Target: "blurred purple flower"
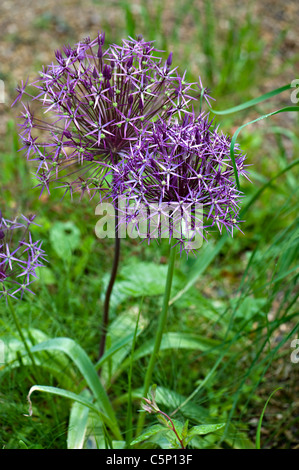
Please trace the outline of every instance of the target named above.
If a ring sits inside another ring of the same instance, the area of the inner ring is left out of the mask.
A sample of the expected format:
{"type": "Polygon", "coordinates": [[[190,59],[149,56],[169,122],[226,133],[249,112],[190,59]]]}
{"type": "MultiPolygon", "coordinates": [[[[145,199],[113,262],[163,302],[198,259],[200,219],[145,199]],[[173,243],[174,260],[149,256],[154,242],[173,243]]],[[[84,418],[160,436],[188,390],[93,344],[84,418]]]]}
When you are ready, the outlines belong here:
{"type": "Polygon", "coordinates": [[[22,298],[25,291],[33,292],[28,287],[36,277],[36,268],[43,266],[43,261],[46,261],[45,256],[45,252],[41,249],[42,241],[33,242],[29,228],[36,216],[26,217],[22,215],[18,220],[16,219],[12,221],[2,217],[2,213],[0,210],[0,298],[9,296],[15,298],[22,298]]]}
{"type": "Polygon", "coordinates": [[[198,85],[199,92],[192,89],[192,84],[184,82],[185,74],[181,78],[175,68],[171,68],[172,60],[172,52],[165,63],[156,55],[159,51],[153,47],[152,42],[145,42],[142,38],[123,40],[122,45],[111,45],[104,50],[104,34],[100,34],[92,42],[89,38],[73,47],[67,46],[61,51],[56,51],[56,61],[40,73],[40,78],[31,84],[35,90],[32,95],[25,90],[27,83],[21,87],[15,102],[26,94],[32,101],[32,105],[38,100],[42,105],[46,119],[35,115],[28,105],[23,104],[21,135],[24,150],[28,159],[37,163],[36,176],[42,189],[50,192],[50,182],[55,181],[72,194],[77,191],[82,195],[87,192],[91,198],[105,188],[108,193],[110,187],[105,178],[110,168],[126,157],[128,151],[145,131],[151,129],[154,121],[159,118],[168,123],[175,117],[181,118],[189,113],[190,102],[202,94],[208,102],[208,91],[202,88],[201,81],[198,85]]]}

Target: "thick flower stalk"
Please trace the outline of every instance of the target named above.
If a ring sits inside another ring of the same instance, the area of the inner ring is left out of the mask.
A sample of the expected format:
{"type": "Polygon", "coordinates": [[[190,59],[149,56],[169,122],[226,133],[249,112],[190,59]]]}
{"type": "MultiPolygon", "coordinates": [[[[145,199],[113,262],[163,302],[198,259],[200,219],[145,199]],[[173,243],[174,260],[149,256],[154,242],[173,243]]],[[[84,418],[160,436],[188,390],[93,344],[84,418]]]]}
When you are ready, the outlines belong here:
{"type": "MultiPolygon", "coordinates": [[[[182,124],[168,124],[161,119],[154,124],[152,132],[146,134],[139,144],[132,147],[129,157],[126,162],[120,162],[115,169],[115,199],[121,194],[119,224],[125,223],[136,229],[140,236],[145,239],[176,238],[181,249],[190,250],[195,236],[205,237],[208,232],[217,227],[221,233],[224,226],[232,236],[234,228],[239,229],[238,211],[242,194],[237,188],[230,153],[230,138],[220,132],[208,115],[201,114],[197,117],[193,114],[184,118],[182,124]]],[[[236,147],[236,165],[238,174],[247,177],[244,163],[245,157],[236,147]]]]}
{"type": "Polygon", "coordinates": [[[36,176],[42,189],[50,192],[50,183],[54,181],[72,195],[74,192],[87,193],[91,199],[97,193],[110,195],[111,179],[106,179],[107,171],[121,160],[126,158],[126,154],[145,132],[151,129],[154,121],[159,118],[168,123],[175,117],[180,118],[189,113],[188,108],[192,100],[201,95],[208,101],[209,97],[199,81],[197,93],[190,84],[185,82],[185,73],[182,78],[177,72],[176,68],[172,68],[172,53],[165,62],[157,56],[158,51],[153,47],[152,42],[145,42],[142,38],[123,40],[122,45],[114,45],[104,48],[104,34],[99,34],[95,40],[86,39],[72,48],[68,46],[61,51],[56,51],[56,62],[43,69],[38,80],[32,83],[32,93],[28,92],[28,81],[20,87],[16,102],[26,97],[32,100],[31,106],[23,103],[22,121],[20,134],[23,141],[23,148],[28,160],[35,161],[37,166],[36,176]],[[44,109],[44,116],[40,116],[40,109],[44,109]],[[39,104],[37,112],[33,110],[39,104]]]}
{"type": "Polygon", "coordinates": [[[33,293],[29,288],[31,284],[36,278],[36,268],[43,266],[43,261],[45,261],[45,252],[41,249],[42,241],[33,242],[29,228],[36,216],[31,216],[27,218],[23,215],[18,219],[12,221],[2,217],[2,214],[0,210],[0,297],[22,298],[25,291],[33,293]]]}

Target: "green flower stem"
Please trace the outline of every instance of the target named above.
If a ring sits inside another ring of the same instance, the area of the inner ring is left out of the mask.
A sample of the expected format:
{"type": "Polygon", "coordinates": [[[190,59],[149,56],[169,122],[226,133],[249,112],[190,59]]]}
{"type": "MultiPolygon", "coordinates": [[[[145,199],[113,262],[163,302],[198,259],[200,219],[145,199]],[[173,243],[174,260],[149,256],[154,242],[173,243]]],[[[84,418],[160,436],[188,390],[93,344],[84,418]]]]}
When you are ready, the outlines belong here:
{"type": "MultiPolygon", "coordinates": [[[[154,346],[147,369],[144,382],[143,396],[146,397],[150,387],[152,376],[160,346],[167,318],[170,295],[173,277],[174,268],[176,252],[176,246],[172,246],[170,250],[168,269],[166,282],[162,309],[159,317],[159,321],[157,331],[155,337],[155,341],[154,346]]],[[[145,417],[145,413],[140,413],[137,425],[137,436],[141,433],[144,423],[145,417]]]]}
{"type": "Polygon", "coordinates": [[[16,314],[14,307],[10,298],[7,296],[8,305],[14,321],[16,327],[22,342],[23,342],[25,348],[31,360],[33,366],[36,371],[36,364],[32,353],[28,345],[25,337],[23,333],[16,314]]]}

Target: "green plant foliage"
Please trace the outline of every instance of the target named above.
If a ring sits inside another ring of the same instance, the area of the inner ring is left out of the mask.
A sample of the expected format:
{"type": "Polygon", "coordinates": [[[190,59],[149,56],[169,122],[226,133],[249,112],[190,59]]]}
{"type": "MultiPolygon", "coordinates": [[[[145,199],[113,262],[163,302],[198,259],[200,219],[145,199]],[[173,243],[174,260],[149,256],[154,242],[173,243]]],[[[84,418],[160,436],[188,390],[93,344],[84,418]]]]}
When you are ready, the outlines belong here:
{"type": "MultiPolygon", "coordinates": [[[[0,144],[0,205],[11,212],[38,213],[37,225],[33,230],[33,239],[43,239],[43,247],[48,254],[47,267],[38,269],[35,296],[27,295],[14,307],[22,335],[17,331],[10,309],[1,299],[0,336],[4,360],[0,362],[1,446],[5,448],[40,449],[53,448],[84,449],[181,448],[216,449],[293,448],[299,421],[296,409],[296,377],[298,365],[291,362],[291,340],[298,338],[298,242],[299,238],[298,199],[298,107],[290,102],[292,76],[285,79],[284,70],[295,70],[296,54],[285,55],[285,31],[281,31],[271,44],[266,44],[261,21],[249,7],[242,20],[233,9],[224,20],[219,17],[218,4],[210,1],[174,0],[174,9],[159,0],[134,2],[113,2],[113,15],[119,13],[119,22],[114,24],[103,13],[101,26],[107,33],[107,41],[115,43],[124,37],[140,34],[165,51],[165,59],[172,50],[180,72],[186,71],[186,80],[197,81],[198,74],[217,100],[211,103],[210,114],[231,137],[231,154],[233,167],[236,140],[247,155],[251,182],[236,179],[245,195],[241,211],[243,233],[236,233],[233,239],[213,233],[197,255],[176,257],[165,328],[152,373],[151,384],[156,383],[155,403],[172,421],[176,435],[168,418],[142,410],[145,373],[154,350],[158,320],[162,307],[167,273],[168,241],[151,245],[129,238],[122,240],[120,266],[111,299],[111,313],[104,356],[97,358],[103,305],[113,257],[113,240],[98,240],[94,234],[96,201],[62,199],[62,190],[40,196],[29,164],[21,155],[14,114],[8,114],[6,132],[0,144]],[[140,413],[146,422],[138,435],[136,430],[140,413]],[[284,66],[276,70],[276,60],[282,57],[284,66]]],[[[56,28],[65,44],[76,42],[82,33],[74,30],[58,15],[39,11],[31,27],[41,35],[56,28]]],[[[94,11],[111,8],[110,2],[93,0],[94,11]]]]}

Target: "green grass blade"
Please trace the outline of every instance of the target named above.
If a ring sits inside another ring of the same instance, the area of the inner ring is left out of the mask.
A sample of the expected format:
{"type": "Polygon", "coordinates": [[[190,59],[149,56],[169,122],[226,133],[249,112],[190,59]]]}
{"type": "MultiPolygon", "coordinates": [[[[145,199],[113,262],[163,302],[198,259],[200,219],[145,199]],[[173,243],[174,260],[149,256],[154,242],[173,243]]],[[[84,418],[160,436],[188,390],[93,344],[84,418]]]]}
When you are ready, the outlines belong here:
{"type": "MultiPolygon", "coordinates": [[[[209,350],[211,352],[215,348],[221,344],[221,342],[216,340],[197,335],[187,334],[189,333],[173,332],[163,333],[162,342],[161,340],[160,350],[164,350],[173,349],[177,350],[181,349],[185,349],[203,351],[209,350]]],[[[153,344],[154,340],[150,340],[142,345],[134,354],[134,361],[151,353],[153,348],[153,344]]]]}
{"type": "Polygon", "coordinates": [[[121,5],[124,11],[126,19],[126,26],[127,32],[130,37],[134,38],[136,34],[136,24],[134,16],[132,9],[132,4],[127,1],[123,1],[122,0],[121,5]]]}
{"type": "Polygon", "coordinates": [[[299,112],[299,107],[293,106],[288,106],[267,114],[261,116],[256,119],[246,123],[239,127],[235,132],[232,138],[230,148],[230,154],[233,165],[236,182],[238,189],[240,189],[240,185],[239,180],[238,173],[235,161],[234,150],[237,138],[241,130],[247,126],[254,123],[272,116],[285,112],[299,112]]]}
{"type": "MultiPolygon", "coordinates": [[[[80,403],[75,401],[72,406],[69,420],[67,438],[67,449],[82,449],[84,444],[87,427],[89,412],[89,407],[80,403]]],[[[91,400],[91,395],[89,391],[85,389],[81,393],[80,395],[85,398],[91,400]]]]}
{"type": "Polygon", "coordinates": [[[257,429],[256,438],[256,449],[260,449],[260,436],[262,423],[266,408],[271,398],[276,391],[282,389],[282,387],[278,387],[271,393],[265,404],[260,417],[257,429]]]}
{"type": "Polygon", "coordinates": [[[195,283],[199,277],[199,276],[203,274],[208,267],[219,252],[228,238],[224,235],[219,241],[216,245],[211,244],[206,244],[202,250],[200,255],[195,262],[191,272],[189,273],[188,278],[189,279],[186,285],[170,300],[169,305],[171,305],[175,302],[191,288],[195,283]]]}
{"type": "Polygon", "coordinates": [[[256,191],[245,206],[241,209],[240,214],[240,216],[243,216],[257,199],[258,199],[262,192],[268,188],[275,180],[295,166],[299,163],[299,158],[288,165],[283,169],[275,175],[266,183],[260,188],[256,191]]]}
{"type": "Polygon", "coordinates": [[[96,364],[95,366],[96,370],[100,369],[105,362],[121,349],[126,346],[133,341],[134,337],[134,336],[133,332],[124,338],[119,341],[109,348],[103,355],[96,364]]]}
{"type": "Polygon", "coordinates": [[[225,115],[230,114],[244,110],[256,105],[269,99],[283,92],[292,88],[290,84],[289,84],[282,87],[280,87],[269,92],[258,97],[241,104],[225,110],[219,111],[217,111],[211,108],[209,108],[211,112],[212,112],[217,115],[225,115]]]}

